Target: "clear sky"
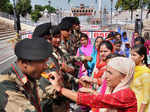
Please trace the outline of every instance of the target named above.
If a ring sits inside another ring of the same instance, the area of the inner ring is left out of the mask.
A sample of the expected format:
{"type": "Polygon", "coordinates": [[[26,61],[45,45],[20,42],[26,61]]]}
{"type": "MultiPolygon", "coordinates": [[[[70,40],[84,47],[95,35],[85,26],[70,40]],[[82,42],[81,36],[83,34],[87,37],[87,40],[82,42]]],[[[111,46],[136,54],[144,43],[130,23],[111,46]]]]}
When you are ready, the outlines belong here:
{"type": "MultiPolygon", "coordinates": [[[[71,6],[78,6],[82,3],[86,5],[92,6],[90,5],[93,5],[97,10],[98,6],[98,3],[97,5],[96,0],[71,0],[70,4],[68,4],[68,0],[51,0],[51,5],[56,8],[60,9],[61,7],[63,10],[67,10],[70,9],[71,6]]],[[[48,0],[31,0],[33,5],[35,4],[39,4],[44,5],[48,4],[48,0]]],[[[111,7],[110,0],[102,0],[102,4],[104,4],[101,6],[108,8],[106,9],[110,10],[110,5],[111,7]]],[[[114,2],[113,3],[113,7],[114,7],[117,0],[113,0],[114,2]]]]}

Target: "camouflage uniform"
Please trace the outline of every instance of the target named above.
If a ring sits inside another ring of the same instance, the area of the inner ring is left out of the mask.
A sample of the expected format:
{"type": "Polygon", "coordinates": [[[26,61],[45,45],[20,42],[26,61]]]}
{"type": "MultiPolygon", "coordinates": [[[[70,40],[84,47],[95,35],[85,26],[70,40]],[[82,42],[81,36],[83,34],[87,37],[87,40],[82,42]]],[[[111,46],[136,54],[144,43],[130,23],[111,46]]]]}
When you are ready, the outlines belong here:
{"type": "Polygon", "coordinates": [[[73,51],[73,55],[76,55],[78,48],[82,47],[81,46],[80,42],[81,32],[78,32],[74,30],[72,34],[71,35],[69,42],[69,46],[71,47],[73,51]]]}
{"type": "MultiPolygon", "coordinates": [[[[47,109],[43,111],[48,112],[48,107],[49,109],[51,106],[52,110],[52,111],[57,112],[66,112],[68,111],[68,107],[70,100],[69,100],[65,97],[61,95],[57,92],[56,91],[47,79],[43,78],[41,78],[39,82],[39,86],[42,90],[45,93],[40,95],[40,96],[42,99],[43,105],[46,105],[46,107],[43,107],[47,109]]],[[[51,68],[50,66],[49,69],[48,68],[47,72],[51,72],[55,71],[59,72],[60,70],[60,65],[61,63],[66,61],[66,58],[64,56],[62,51],[58,48],[53,48],[53,52],[49,59],[48,63],[54,63],[55,65],[55,67],[51,68]]],[[[64,84],[63,86],[67,88],[73,88],[70,86],[72,86],[70,82],[77,80],[77,79],[72,76],[71,74],[61,71],[62,76],[64,81],[63,80],[64,84]]]]}
{"type": "Polygon", "coordinates": [[[2,88],[0,88],[0,92],[1,91],[3,95],[1,95],[0,100],[3,104],[0,104],[0,106],[3,106],[0,109],[7,112],[16,112],[14,111],[21,112],[42,112],[40,103],[38,99],[39,99],[37,89],[37,85],[35,80],[31,80],[27,78],[27,76],[22,73],[16,65],[17,64],[13,64],[12,67],[7,70],[0,75],[0,86],[4,87],[2,88]]]}

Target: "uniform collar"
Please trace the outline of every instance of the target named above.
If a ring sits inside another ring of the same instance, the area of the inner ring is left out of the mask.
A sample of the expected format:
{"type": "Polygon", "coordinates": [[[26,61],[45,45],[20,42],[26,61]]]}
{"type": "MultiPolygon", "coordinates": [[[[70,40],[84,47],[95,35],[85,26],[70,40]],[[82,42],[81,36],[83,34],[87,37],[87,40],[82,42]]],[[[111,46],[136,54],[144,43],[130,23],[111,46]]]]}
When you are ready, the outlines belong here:
{"type": "Polygon", "coordinates": [[[22,72],[19,67],[18,67],[16,63],[12,63],[14,64],[11,64],[12,69],[14,73],[15,73],[17,77],[21,82],[24,86],[28,81],[28,79],[26,75],[22,73],[22,72]]]}

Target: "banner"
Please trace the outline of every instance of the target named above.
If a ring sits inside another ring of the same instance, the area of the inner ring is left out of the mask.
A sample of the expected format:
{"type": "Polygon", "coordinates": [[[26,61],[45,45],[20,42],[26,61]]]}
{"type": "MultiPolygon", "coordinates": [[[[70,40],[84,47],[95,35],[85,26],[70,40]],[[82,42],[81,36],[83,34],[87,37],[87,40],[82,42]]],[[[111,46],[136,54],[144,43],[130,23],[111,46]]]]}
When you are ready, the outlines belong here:
{"type": "Polygon", "coordinates": [[[89,38],[97,38],[95,37],[100,36],[104,38],[105,39],[111,31],[82,31],[82,32],[87,34],[89,38]]]}
{"type": "Polygon", "coordinates": [[[86,34],[87,34],[89,38],[90,38],[92,43],[94,43],[94,42],[98,35],[99,36],[100,36],[104,38],[105,39],[111,31],[81,31],[86,34]]]}

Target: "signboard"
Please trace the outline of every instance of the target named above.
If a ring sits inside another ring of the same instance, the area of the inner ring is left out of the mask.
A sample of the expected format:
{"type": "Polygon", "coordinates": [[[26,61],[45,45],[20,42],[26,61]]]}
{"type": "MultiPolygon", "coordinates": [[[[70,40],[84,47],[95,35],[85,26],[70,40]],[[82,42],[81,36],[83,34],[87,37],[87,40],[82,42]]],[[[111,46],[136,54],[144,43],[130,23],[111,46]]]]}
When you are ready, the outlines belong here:
{"type": "Polygon", "coordinates": [[[82,31],[82,32],[87,34],[89,38],[97,38],[95,37],[100,36],[104,38],[105,39],[111,31],[82,31]]]}
{"type": "Polygon", "coordinates": [[[32,39],[32,32],[22,32],[21,35],[21,39],[23,39],[27,38],[32,39]]]}
{"type": "Polygon", "coordinates": [[[110,32],[113,32],[111,31],[83,31],[81,32],[86,33],[91,40],[92,43],[94,43],[94,42],[98,35],[99,36],[100,36],[104,38],[105,39],[108,35],[110,32]]]}

